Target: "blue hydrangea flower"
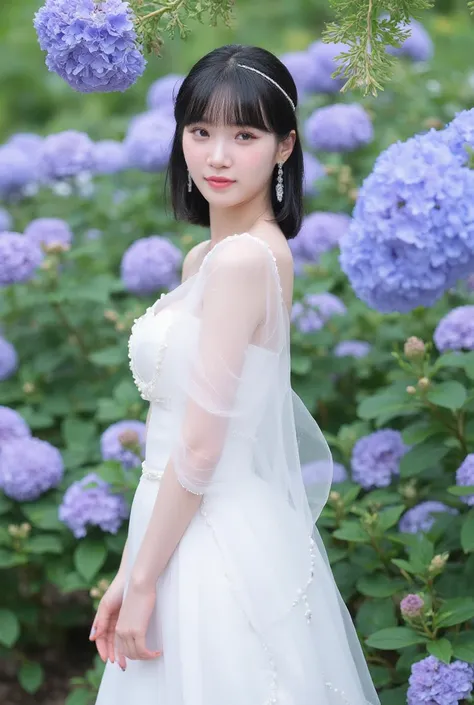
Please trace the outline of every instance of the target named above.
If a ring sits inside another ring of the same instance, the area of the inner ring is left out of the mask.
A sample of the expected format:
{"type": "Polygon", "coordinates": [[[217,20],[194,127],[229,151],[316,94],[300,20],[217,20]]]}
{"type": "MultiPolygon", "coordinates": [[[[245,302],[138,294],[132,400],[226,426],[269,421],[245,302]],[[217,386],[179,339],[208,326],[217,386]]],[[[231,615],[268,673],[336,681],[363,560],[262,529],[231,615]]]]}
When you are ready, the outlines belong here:
{"type": "Polygon", "coordinates": [[[313,91],[320,93],[337,93],[344,86],[345,78],[331,78],[332,75],[341,64],[345,63],[340,60],[336,61],[335,57],[343,52],[348,50],[348,45],[341,43],[326,43],[321,40],[317,40],[308,47],[307,51],[315,61],[317,68],[313,82],[313,91]]]}
{"type": "Polygon", "coordinates": [[[399,476],[399,466],[401,458],[409,450],[409,446],[404,443],[400,432],[392,429],[381,429],[359,439],[355,444],[353,448],[351,460],[352,478],[365,489],[377,487],[386,487],[390,485],[394,476],[399,476]]]}
{"type": "Polygon", "coordinates": [[[153,235],[135,241],[124,253],[121,264],[121,277],[126,290],[137,295],[145,295],[162,290],[170,290],[179,284],[179,272],[182,264],[183,256],[182,251],[166,238],[158,235],[153,235]]]}
{"type": "Polygon", "coordinates": [[[95,473],[90,473],[82,479],[73,483],[66,491],[58,511],[59,518],[73,533],[76,538],[84,538],[87,533],[87,526],[98,526],[105,532],[116,534],[124,520],[129,514],[127,505],[122,495],[112,493],[109,485],[95,473]]]}
{"type": "Polygon", "coordinates": [[[174,105],[177,95],[185,77],[180,74],[170,73],[154,81],[150,87],[147,94],[147,105],[150,110],[158,110],[163,111],[170,115],[174,115],[174,105]]]}
{"type": "Polygon", "coordinates": [[[454,659],[450,664],[446,664],[431,655],[412,664],[407,695],[407,705],[456,705],[467,700],[472,692],[474,676],[474,667],[466,662],[454,659]]]}
{"type": "Polygon", "coordinates": [[[49,70],[58,74],[74,89],[82,93],[97,92],[126,91],[143,74],[146,62],[138,44],[133,22],[134,16],[129,3],[121,0],[104,0],[99,3],[92,0],[46,0],[44,6],[35,14],[34,23],[41,49],[47,52],[46,63],[49,70]]]}
{"type": "Polygon", "coordinates": [[[318,66],[314,57],[307,51],[292,51],[279,56],[280,61],[284,64],[292,76],[296,86],[298,95],[298,101],[301,103],[309,93],[316,92],[318,87],[318,66]]]}
{"type": "Polygon", "coordinates": [[[333,479],[332,484],[338,484],[343,482],[348,479],[348,473],[346,468],[340,463],[334,461],[333,466],[333,479]]]}
{"type": "Polygon", "coordinates": [[[415,19],[411,19],[408,25],[401,25],[400,29],[409,30],[410,34],[400,47],[395,47],[387,46],[387,52],[396,56],[404,56],[411,59],[416,62],[423,61],[427,61],[432,58],[434,51],[434,46],[430,36],[422,24],[415,19]]]}
{"type": "Polygon", "coordinates": [[[461,164],[467,164],[469,154],[466,149],[467,146],[474,150],[474,107],[457,113],[452,121],[447,125],[445,129],[440,132],[440,137],[445,141],[452,153],[459,157],[461,164]]]}
{"type": "MultiPolygon", "coordinates": [[[[474,485],[474,453],[472,453],[467,455],[463,462],[456,471],[456,484],[459,486],[469,486],[474,485]]],[[[473,494],[460,497],[461,501],[470,506],[474,505],[474,494],[473,494]]]]}
{"type": "Polygon", "coordinates": [[[316,195],[318,191],[315,182],[326,177],[326,171],[323,165],[319,161],[319,160],[310,153],[306,151],[303,152],[304,172],[304,183],[303,187],[304,191],[304,195],[316,195]]]}
{"type": "Polygon", "coordinates": [[[0,336],[0,381],[5,380],[12,376],[16,371],[18,367],[18,356],[14,346],[4,338],[0,336]]]}
{"type": "Polygon", "coordinates": [[[14,146],[22,150],[29,155],[37,154],[44,138],[34,133],[28,133],[22,132],[20,133],[16,133],[9,138],[7,142],[8,145],[14,146]]]}
{"type": "Polygon", "coordinates": [[[463,305],[453,309],[440,320],[435,330],[433,337],[436,346],[440,352],[444,352],[448,350],[474,350],[474,305],[463,305]]]}
{"type": "Polygon", "coordinates": [[[342,236],[347,230],[351,221],[350,217],[343,213],[334,213],[322,211],[315,211],[304,217],[301,228],[296,237],[289,241],[294,260],[294,269],[297,276],[304,275],[304,264],[317,264],[321,254],[338,246],[342,236]]]}
{"type": "Polygon", "coordinates": [[[317,294],[308,293],[304,295],[302,303],[298,301],[293,304],[292,311],[291,320],[296,326],[299,331],[303,333],[311,333],[320,330],[329,319],[336,315],[344,315],[347,311],[346,307],[342,301],[336,296],[328,292],[317,294]]]}
{"type": "Polygon", "coordinates": [[[100,440],[102,458],[105,460],[115,460],[120,462],[125,469],[129,469],[140,465],[141,461],[140,457],[128,447],[130,444],[130,439],[133,438],[140,449],[142,456],[145,451],[145,446],[146,426],[143,422],[135,420],[123,420],[110,425],[103,433],[100,440]]]}
{"type": "Polygon", "coordinates": [[[164,112],[155,110],[135,116],[130,122],[124,142],[126,158],[130,167],[149,172],[159,172],[165,169],[169,161],[176,124],[174,120],[164,112]]]}
{"type": "Polygon", "coordinates": [[[121,142],[113,140],[103,140],[95,143],[94,150],[94,158],[93,171],[97,174],[110,174],[119,172],[126,168],[127,162],[124,146],[121,142]]]}
{"type": "Polygon", "coordinates": [[[18,233],[10,232],[0,233],[0,286],[7,286],[11,284],[25,282],[31,279],[34,275],[36,270],[43,258],[43,254],[38,244],[32,241],[28,238],[18,233]]]}
{"type": "Polygon", "coordinates": [[[6,209],[0,207],[0,233],[11,229],[13,221],[11,216],[6,209]]]}
{"type": "Polygon", "coordinates": [[[41,174],[46,181],[53,181],[76,176],[84,172],[92,171],[94,163],[94,144],[87,134],[72,129],[49,135],[43,140],[40,150],[41,174]]]}
{"type": "MultiPolygon", "coordinates": [[[[301,467],[302,476],[305,487],[310,487],[321,482],[322,477],[325,478],[327,471],[327,463],[323,461],[313,461],[303,464],[301,467]]],[[[333,462],[333,472],[332,485],[343,482],[348,479],[348,475],[347,471],[343,465],[337,462],[333,462]]]]}
{"type": "Polygon", "coordinates": [[[60,243],[64,245],[70,246],[73,239],[73,234],[68,224],[63,220],[56,218],[37,218],[29,223],[25,230],[24,235],[40,246],[43,245],[50,245],[54,243],[60,243]]]}
{"type": "Polygon", "coordinates": [[[337,344],[334,349],[334,355],[337,357],[347,357],[362,358],[369,354],[372,348],[372,347],[368,342],[356,340],[344,340],[337,344]]]}
{"type": "Polygon", "coordinates": [[[64,469],[62,457],[58,449],[47,442],[36,438],[17,437],[2,444],[0,456],[0,487],[7,496],[19,502],[36,500],[44,493],[50,489],[58,486],[62,480],[64,469]]]}
{"type": "Polygon", "coordinates": [[[361,105],[337,103],[315,110],[306,121],[304,128],[306,140],[311,148],[327,152],[344,152],[353,151],[373,141],[373,126],[369,116],[361,105]]]}
{"type": "Polygon", "coordinates": [[[7,144],[0,147],[0,198],[9,198],[13,196],[22,195],[29,186],[37,181],[38,175],[36,166],[34,160],[32,161],[24,151],[17,146],[7,144]]]}
{"type": "Polygon", "coordinates": [[[436,513],[447,513],[453,515],[458,515],[458,510],[439,501],[431,500],[426,500],[407,510],[400,520],[398,527],[400,532],[411,533],[426,532],[430,530],[436,519],[436,513]]]}
{"type": "Polygon", "coordinates": [[[434,130],[422,136],[417,135],[403,143],[397,142],[379,155],[372,171],[361,187],[350,227],[340,242],[340,262],[357,296],[370,306],[382,312],[407,312],[419,306],[430,306],[459,279],[468,275],[474,269],[474,171],[462,167],[434,130]]]}
{"type": "Polygon", "coordinates": [[[4,442],[17,438],[25,438],[31,436],[31,430],[26,422],[19,413],[9,407],[4,406],[0,406],[0,453],[4,442]]]}

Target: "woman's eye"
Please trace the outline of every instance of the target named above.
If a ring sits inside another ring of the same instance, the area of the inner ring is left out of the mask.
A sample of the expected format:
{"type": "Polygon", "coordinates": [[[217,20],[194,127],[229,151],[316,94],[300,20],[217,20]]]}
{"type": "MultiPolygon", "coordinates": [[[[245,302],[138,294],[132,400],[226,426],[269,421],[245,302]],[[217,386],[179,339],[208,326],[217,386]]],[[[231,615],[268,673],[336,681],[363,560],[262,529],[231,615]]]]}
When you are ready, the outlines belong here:
{"type": "Polygon", "coordinates": [[[242,141],[251,141],[249,140],[254,139],[254,136],[252,134],[248,133],[239,133],[239,136],[243,135],[250,138],[248,140],[246,139],[242,141]]]}
{"type": "MultiPolygon", "coordinates": [[[[191,133],[194,134],[201,131],[201,132],[205,132],[207,131],[203,128],[195,128],[191,130],[191,133]]],[[[197,135],[200,136],[202,135],[197,135]]]]}

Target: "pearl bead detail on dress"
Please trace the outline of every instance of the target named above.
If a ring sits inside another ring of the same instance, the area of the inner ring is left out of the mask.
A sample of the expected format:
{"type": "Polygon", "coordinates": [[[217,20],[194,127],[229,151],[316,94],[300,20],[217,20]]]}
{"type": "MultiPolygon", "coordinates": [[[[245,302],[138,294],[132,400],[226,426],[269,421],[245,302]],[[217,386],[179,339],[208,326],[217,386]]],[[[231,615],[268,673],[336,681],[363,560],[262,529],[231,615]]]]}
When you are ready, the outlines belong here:
{"type": "Polygon", "coordinates": [[[309,540],[310,548],[310,573],[309,578],[304,588],[299,588],[297,592],[297,597],[292,603],[294,608],[300,602],[302,601],[306,607],[305,616],[308,624],[310,624],[312,619],[312,612],[308,603],[307,590],[311,584],[314,578],[314,569],[316,553],[315,552],[315,544],[314,540],[311,536],[309,540]]]}

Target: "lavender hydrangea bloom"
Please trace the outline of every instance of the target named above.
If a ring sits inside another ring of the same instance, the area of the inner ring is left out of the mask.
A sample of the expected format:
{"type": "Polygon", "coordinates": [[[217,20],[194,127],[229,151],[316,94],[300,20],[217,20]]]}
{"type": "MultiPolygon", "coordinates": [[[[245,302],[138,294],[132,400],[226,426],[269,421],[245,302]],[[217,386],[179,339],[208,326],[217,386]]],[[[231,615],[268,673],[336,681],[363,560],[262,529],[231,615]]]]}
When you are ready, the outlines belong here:
{"type": "Polygon", "coordinates": [[[23,437],[13,439],[3,443],[0,458],[0,486],[7,496],[17,501],[32,501],[38,499],[42,494],[50,489],[58,486],[62,479],[64,470],[62,456],[58,449],[47,442],[36,438],[27,438],[23,437]]]}
{"type": "Polygon", "coordinates": [[[143,455],[145,450],[145,438],[146,426],[143,422],[135,420],[123,420],[110,425],[103,433],[100,440],[102,458],[105,460],[115,460],[120,462],[126,470],[128,469],[139,466],[141,462],[140,457],[129,448],[124,446],[124,439],[120,437],[125,433],[127,436],[136,435],[137,444],[143,455]]]}
{"type": "Polygon", "coordinates": [[[169,161],[176,124],[174,120],[165,113],[155,110],[135,116],[130,122],[124,144],[126,158],[130,167],[150,172],[158,172],[164,170],[169,161]]]}
{"type": "Polygon", "coordinates": [[[7,144],[17,147],[25,152],[31,156],[32,153],[37,153],[43,139],[42,137],[34,133],[22,133],[16,133],[8,139],[7,144]]]}
{"type": "Polygon", "coordinates": [[[121,278],[127,291],[139,295],[146,295],[162,289],[172,290],[179,283],[179,271],[183,258],[182,251],[163,236],[153,235],[135,241],[124,253],[121,264],[121,278]]]}
{"type": "Polygon", "coordinates": [[[137,37],[133,22],[133,13],[129,3],[121,0],[104,0],[98,3],[93,0],[46,0],[44,6],[35,14],[34,23],[41,49],[47,52],[46,63],[49,70],[57,73],[74,89],[82,93],[97,92],[125,91],[143,74],[146,62],[137,43],[137,37]]]}
{"type": "Polygon", "coordinates": [[[415,594],[409,594],[401,600],[400,605],[400,609],[403,615],[409,618],[413,618],[418,616],[421,612],[424,605],[424,601],[419,595],[415,594]]]}
{"type": "Polygon", "coordinates": [[[348,479],[348,473],[346,468],[340,463],[334,461],[333,466],[333,479],[332,484],[338,484],[343,482],[348,479]]]}
{"type": "Polygon", "coordinates": [[[304,151],[303,153],[304,169],[304,195],[316,195],[317,189],[315,182],[325,177],[326,173],[324,166],[320,163],[318,159],[308,152],[304,151]]]}
{"type": "Polygon", "coordinates": [[[9,232],[0,233],[0,286],[7,286],[11,284],[25,282],[31,279],[43,258],[43,254],[39,245],[19,233],[9,232]]]}
{"type": "Polygon", "coordinates": [[[171,115],[174,110],[174,105],[177,95],[185,77],[180,74],[170,73],[156,80],[149,88],[147,96],[147,105],[150,110],[159,110],[171,115]]]}
{"type": "Polygon", "coordinates": [[[0,453],[4,442],[17,438],[25,438],[31,436],[31,431],[28,425],[18,412],[6,406],[0,406],[0,453]]]}
{"type": "Polygon", "coordinates": [[[436,328],[433,336],[436,346],[440,352],[444,352],[448,350],[474,350],[474,305],[463,305],[453,309],[440,320],[436,328]]]}
{"type": "Polygon", "coordinates": [[[336,61],[335,57],[349,48],[345,43],[326,43],[321,40],[317,40],[308,47],[307,51],[316,62],[317,69],[313,83],[313,91],[321,93],[335,93],[339,91],[344,84],[344,78],[330,78],[336,69],[343,64],[340,60],[336,61]]]}
{"type": "Polygon", "coordinates": [[[410,448],[403,441],[400,432],[392,429],[381,429],[359,439],[354,445],[351,459],[352,479],[366,489],[377,487],[386,487],[390,485],[394,476],[398,476],[400,460],[410,448]]]}
{"type": "Polygon", "coordinates": [[[56,218],[37,218],[29,223],[25,230],[24,235],[40,246],[43,245],[50,245],[54,243],[59,243],[70,246],[73,238],[73,234],[67,223],[63,220],[56,218]]]}
{"type": "MultiPolygon", "coordinates": [[[[469,486],[474,485],[474,453],[472,453],[467,455],[463,462],[456,471],[456,485],[461,486],[469,486]]],[[[460,497],[461,501],[470,506],[474,505],[474,494],[460,497]]]]}
{"type": "Polygon", "coordinates": [[[407,696],[407,705],[455,705],[466,700],[472,692],[474,676],[474,667],[466,662],[457,660],[453,661],[449,664],[445,664],[435,657],[430,655],[412,665],[407,696]]]}
{"type": "Polygon", "coordinates": [[[305,99],[308,93],[317,92],[319,68],[315,59],[308,51],[295,51],[286,53],[278,57],[283,64],[284,64],[292,76],[296,86],[298,95],[299,102],[305,99]]]}
{"type": "Polygon", "coordinates": [[[312,149],[330,152],[340,152],[353,151],[373,141],[373,126],[369,116],[362,106],[355,104],[348,104],[336,103],[316,110],[310,115],[305,124],[304,128],[306,139],[312,149]]]}
{"type": "Polygon", "coordinates": [[[72,129],[50,135],[44,139],[40,149],[41,172],[44,179],[49,180],[61,179],[75,176],[85,171],[91,171],[94,164],[94,144],[87,134],[72,129]]]}
{"type": "MultiPolygon", "coordinates": [[[[301,468],[302,476],[304,485],[310,487],[321,482],[321,479],[326,477],[327,471],[327,463],[323,461],[313,461],[302,465],[301,468]]],[[[343,482],[348,479],[348,475],[347,471],[343,465],[333,461],[333,472],[332,485],[343,482]]]]}
{"type": "Polygon", "coordinates": [[[310,333],[320,330],[329,319],[336,315],[344,315],[347,311],[346,307],[342,301],[336,296],[328,292],[317,294],[305,294],[302,302],[294,302],[292,309],[291,320],[301,333],[310,333]]]}
{"type": "Polygon", "coordinates": [[[449,147],[450,151],[459,158],[461,164],[466,164],[469,156],[466,147],[474,148],[474,107],[457,113],[453,119],[440,134],[440,138],[444,140],[449,147]]]}
{"type": "Polygon", "coordinates": [[[124,146],[121,142],[113,140],[103,140],[96,143],[94,147],[94,160],[93,171],[97,174],[109,174],[116,173],[126,168],[127,162],[124,146]]]}
{"type": "Polygon", "coordinates": [[[22,149],[14,145],[6,144],[0,147],[0,198],[8,198],[22,192],[26,188],[37,180],[38,175],[35,163],[28,156],[22,149]]]}
{"type": "Polygon", "coordinates": [[[112,493],[108,484],[95,473],[90,473],[82,479],[73,483],[66,491],[58,511],[59,518],[73,533],[76,538],[84,538],[87,533],[87,526],[98,526],[105,532],[116,534],[124,520],[128,515],[128,510],[125,500],[121,495],[112,493]]]}
{"type": "Polygon", "coordinates": [[[5,380],[12,376],[18,368],[18,356],[14,346],[8,341],[2,337],[0,337],[0,381],[5,380]]]}
{"type": "Polygon", "coordinates": [[[467,276],[474,267],[474,171],[462,167],[434,130],[422,136],[418,135],[402,143],[398,142],[392,145],[377,158],[372,172],[362,185],[348,232],[341,239],[340,263],[358,297],[380,312],[407,312],[418,306],[430,306],[460,278],[467,276]]]}
{"type": "Polygon", "coordinates": [[[0,208],[0,233],[6,231],[10,230],[13,221],[11,216],[7,210],[3,208],[0,208]]]}
{"type": "Polygon", "coordinates": [[[369,354],[372,348],[372,347],[368,342],[356,340],[346,340],[338,343],[333,350],[336,357],[347,357],[362,358],[369,354]]]}
{"type": "Polygon", "coordinates": [[[421,531],[425,532],[429,531],[435,521],[437,513],[447,513],[453,515],[458,515],[458,510],[447,505],[439,501],[431,500],[427,500],[407,510],[400,520],[398,527],[400,532],[409,533],[417,533],[421,531]]]}
{"type": "Polygon", "coordinates": [[[410,30],[410,34],[400,47],[387,46],[387,52],[396,56],[404,56],[409,58],[416,62],[421,61],[427,61],[432,58],[434,51],[433,43],[430,36],[422,24],[418,20],[411,19],[408,25],[402,25],[401,29],[406,30],[410,30]]]}
{"type": "Polygon", "coordinates": [[[289,241],[294,260],[294,269],[297,276],[304,275],[304,264],[316,264],[321,254],[338,246],[341,237],[347,230],[351,221],[350,217],[343,213],[335,213],[320,211],[316,211],[304,217],[302,222],[302,226],[296,238],[289,241]]]}

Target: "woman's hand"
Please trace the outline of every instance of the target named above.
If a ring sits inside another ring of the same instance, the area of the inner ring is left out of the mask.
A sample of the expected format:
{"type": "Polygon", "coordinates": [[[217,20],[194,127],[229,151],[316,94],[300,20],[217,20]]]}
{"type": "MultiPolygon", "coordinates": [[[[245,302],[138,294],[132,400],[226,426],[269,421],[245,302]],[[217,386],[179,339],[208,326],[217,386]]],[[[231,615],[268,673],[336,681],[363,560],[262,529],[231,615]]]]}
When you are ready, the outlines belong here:
{"type": "Polygon", "coordinates": [[[132,660],[147,660],[154,659],[162,654],[158,651],[151,651],[146,647],[145,640],[150,618],[156,602],[156,586],[149,584],[138,584],[134,581],[132,576],[121,608],[119,617],[115,627],[115,651],[118,663],[124,671],[126,667],[126,657],[132,660]]]}
{"type": "Polygon", "coordinates": [[[100,601],[92,627],[90,637],[90,641],[95,641],[97,649],[102,660],[106,662],[108,658],[112,663],[115,661],[115,650],[114,646],[116,626],[122,605],[125,585],[125,579],[118,574],[112,582],[100,601]]]}

